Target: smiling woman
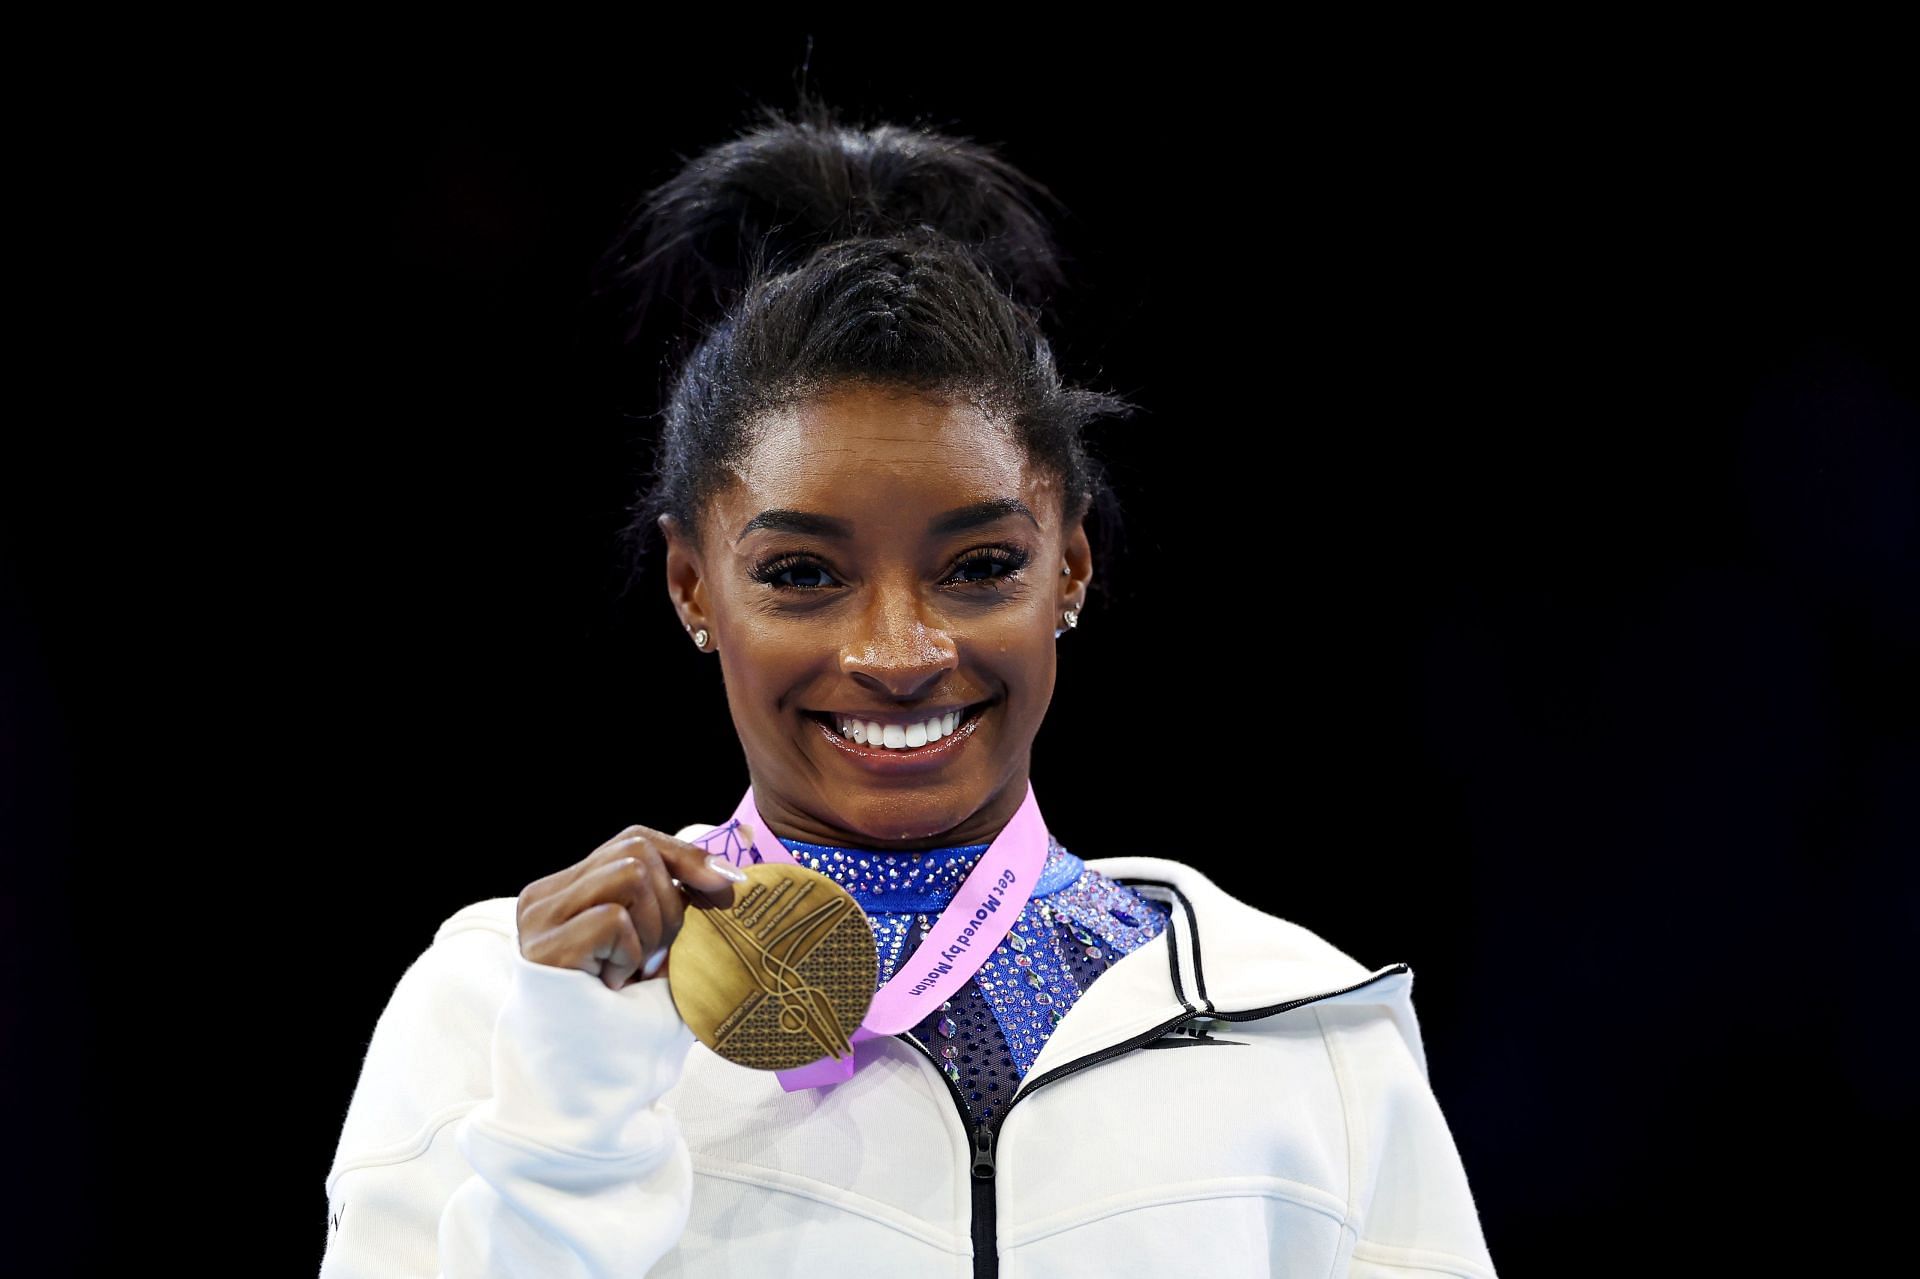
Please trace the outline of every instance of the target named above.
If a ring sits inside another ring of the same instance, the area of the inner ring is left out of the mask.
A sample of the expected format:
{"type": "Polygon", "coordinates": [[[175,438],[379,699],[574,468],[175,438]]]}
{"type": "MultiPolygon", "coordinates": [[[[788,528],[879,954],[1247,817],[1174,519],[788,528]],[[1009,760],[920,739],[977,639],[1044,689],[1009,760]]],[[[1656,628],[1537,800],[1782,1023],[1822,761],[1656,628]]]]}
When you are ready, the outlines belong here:
{"type": "Polygon", "coordinates": [[[446,919],[380,1015],[329,1174],[326,1276],[974,1274],[1493,1275],[1461,1159],[1429,1086],[1407,964],[1370,969],[1306,929],[1231,898],[1192,866],[1127,848],[1083,860],[1049,831],[1030,774],[1032,746],[1054,694],[1059,640],[1078,625],[1096,569],[1088,522],[1113,500],[1081,432],[1130,404],[1062,381],[1038,316],[1059,275],[1034,184],[982,146],[922,130],[852,127],[808,101],[697,157],[644,202],[608,262],[636,308],[705,315],[669,393],[651,481],[625,534],[637,553],[660,539],[666,590],[690,639],[716,661],[745,764],[745,793],[724,822],[627,827],[577,861],[446,919]],[[799,941],[813,922],[853,929],[855,946],[799,941]]]}
{"type": "Polygon", "coordinates": [[[1053,695],[1058,619],[1081,603],[1091,569],[1088,538],[1079,519],[1066,529],[1058,477],[1030,466],[1014,434],[966,400],[856,385],[765,416],[725,483],[715,488],[692,531],[665,513],[668,586],[687,628],[707,631],[720,663],[761,814],[776,832],[806,841],[898,851],[986,842],[1004,826],[1026,794],[1029,750],[1053,695]]]}

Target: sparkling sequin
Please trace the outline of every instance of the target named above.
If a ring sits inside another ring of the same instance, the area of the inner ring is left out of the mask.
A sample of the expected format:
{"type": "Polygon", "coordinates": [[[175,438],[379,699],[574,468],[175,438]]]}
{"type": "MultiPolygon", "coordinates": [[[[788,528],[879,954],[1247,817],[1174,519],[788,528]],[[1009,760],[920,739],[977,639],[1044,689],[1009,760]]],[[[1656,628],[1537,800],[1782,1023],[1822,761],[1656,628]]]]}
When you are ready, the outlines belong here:
{"type": "Polygon", "coordinates": [[[1086,871],[1071,884],[1049,897],[1048,904],[1054,915],[1079,931],[1098,936],[1110,952],[1125,954],[1156,937],[1166,928],[1166,906],[1142,897],[1129,888],[1094,872],[1086,871]],[[1139,922],[1129,926],[1115,914],[1115,910],[1139,922]]]}
{"type": "Polygon", "coordinates": [[[1103,953],[1098,947],[1092,946],[1087,946],[1084,952],[1086,957],[1090,959],[1099,959],[1103,957],[1103,953]]]}
{"type": "MultiPolygon", "coordinates": [[[[990,1120],[993,1111],[979,1104],[1011,1096],[1081,992],[1116,959],[1157,936],[1167,923],[1164,907],[1093,871],[1053,840],[1032,897],[1013,921],[1014,927],[974,974],[908,1033],[932,1054],[942,1071],[960,1090],[971,1122],[990,1120]],[[1128,927],[1122,916],[1142,922],[1128,927]]],[[[987,846],[975,845],[900,854],[784,842],[798,860],[846,887],[867,914],[879,955],[876,987],[902,971],[987,846]]]]}
{"type": "MultiPolygon", "coordinates": [[[[978,844],[903,853],[883,853],[788,840],[781,841],[798,862],[827,875],[846,889],[869,911],[911,914],[922,929],[930,926],[930,915],[944,909],[990,845],[978,844]]],[[[1052,845],[1035,893],[1056,891],[1084,873],[1084,864],[1065,849],[1052,845]]]]}

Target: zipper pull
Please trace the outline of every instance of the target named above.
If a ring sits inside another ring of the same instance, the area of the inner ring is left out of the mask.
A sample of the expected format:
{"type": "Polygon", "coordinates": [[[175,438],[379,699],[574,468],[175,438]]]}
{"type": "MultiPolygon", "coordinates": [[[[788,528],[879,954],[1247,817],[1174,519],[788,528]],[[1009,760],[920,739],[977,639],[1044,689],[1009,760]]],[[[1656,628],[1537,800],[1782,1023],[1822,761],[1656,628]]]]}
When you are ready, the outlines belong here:
{"type": "Polygon", "coordinates": [[[992,1179],[995,1171],[994,1149],[995,1145],[995,1134],[993,1128],[985,1123],[975,1129],[975,1146],[972,1167],[972,1176],[978,1179],[992,1179]]]}

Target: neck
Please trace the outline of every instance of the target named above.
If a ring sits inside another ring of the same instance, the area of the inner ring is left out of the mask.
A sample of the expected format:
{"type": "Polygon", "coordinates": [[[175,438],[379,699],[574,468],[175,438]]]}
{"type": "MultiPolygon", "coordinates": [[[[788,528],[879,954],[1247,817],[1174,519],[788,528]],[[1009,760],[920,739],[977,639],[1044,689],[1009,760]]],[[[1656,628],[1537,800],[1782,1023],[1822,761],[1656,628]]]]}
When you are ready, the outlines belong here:
{"type": "Polygon", "coordinates": [[[927,833],[924,808],[917,812],[910,796],[905,796],[899,810],[856,827],[836,815],[823,813],[791,801],[774,789],[764,790],[757,775],[751,781],[755,809],[772,834],[784,841],[881,853],[912,853],[971,845],[990,845],[1019,809],[1028,789],[1027,771],[1024,767],[978,809],[960,821],[927,833]]]}

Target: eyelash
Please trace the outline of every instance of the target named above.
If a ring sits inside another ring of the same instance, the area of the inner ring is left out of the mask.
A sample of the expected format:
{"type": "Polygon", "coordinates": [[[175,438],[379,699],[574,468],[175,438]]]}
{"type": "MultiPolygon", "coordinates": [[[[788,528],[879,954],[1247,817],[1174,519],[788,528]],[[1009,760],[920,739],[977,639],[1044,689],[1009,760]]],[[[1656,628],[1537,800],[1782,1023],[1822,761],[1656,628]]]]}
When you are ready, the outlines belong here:
{"type": "MultiPolygon", "coordinates": [[[[998,590],[1025,566],[1030,556],[1024,549],[1016,546],[995,544],[974,548],[961,557],[953,567],[956,571],[970,563],[984,561],[1004,565],[1004,571],[985,578],[977,578],[954,584],[962,587],[985,586],[998,590]]],[[[782,591],[807,592],[829,589],[826,585],[801,586],[775,581],[781,574],[796,568],[817,567],[824,573],[831,572],[813,555],[795,553],[776,556],[753,567],[749,572],[752,579],[782,591]]]]}

